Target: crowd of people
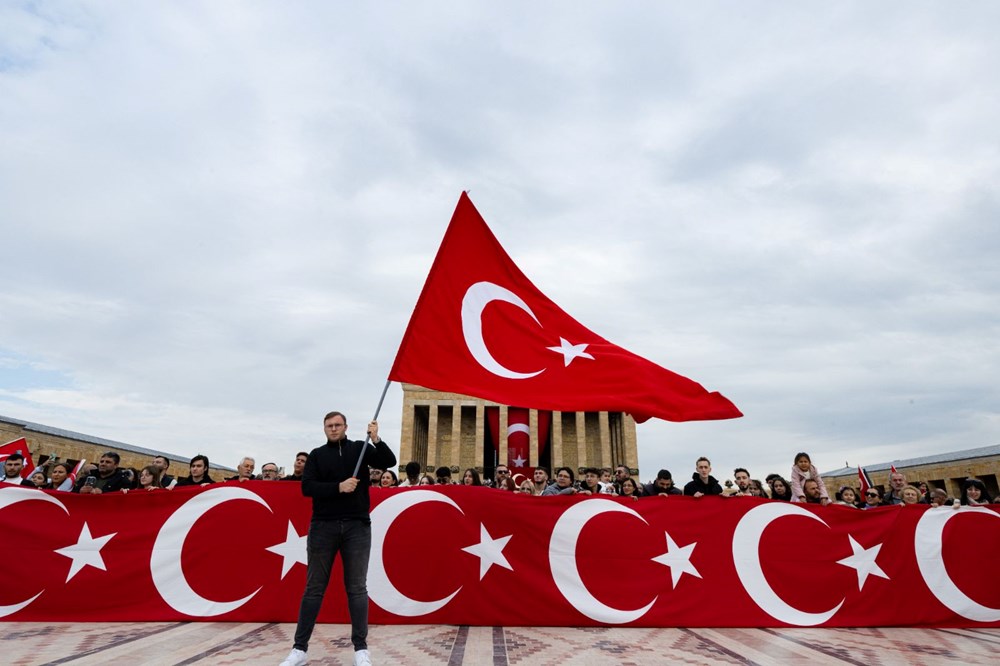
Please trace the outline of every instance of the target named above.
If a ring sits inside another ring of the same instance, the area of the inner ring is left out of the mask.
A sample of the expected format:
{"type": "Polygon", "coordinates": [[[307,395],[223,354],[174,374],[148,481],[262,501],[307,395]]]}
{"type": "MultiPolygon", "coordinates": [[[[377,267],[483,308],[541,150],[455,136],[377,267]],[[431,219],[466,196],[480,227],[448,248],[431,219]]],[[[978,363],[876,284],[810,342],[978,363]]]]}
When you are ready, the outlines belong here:
{"type": "Polygon", "coordinates": [[[727,481],[725,487],[713,476],[710,459],[703,457],[697,459],[691,479],[682,487],[675,485],[672,472],[660,469],[653,481],[642,483],[632,477],[630,468],[622,464],[615,468],[584,468],[579,479],[570,467],[558,467],[553,475],[544,467],[533,468],[530,479],[521,474],[512,475],[507,465],[498,465],[492,479],[483,479],[477,469],[468,467],[456,481],[448,467],[438,467],[434,475],[421,473],[421,467],[416,461],[406,464],[406,478],[398,479],[394,471],[371,469],[371,485],[389,488],[454,484],[486,487],[537,496],[568,494],[621,496],[636,499],[670,495],[742,497],[755,497],[782,501],[826,505],[831,504],[867,509],[885,505],[926,504],[955,506],[1000,503],[1000,497],[991,498],[984,482],[976,478],[968,478],[962,483],[960,496],[953,498],[944,490],[923,481],[908,483],[904,473],[892,472],[885,494],[877,486],[867,487],[863,493],[850,485],[839,488],[831,499],[825,485],[807,453],[798,453],[787,478],[777,474],[768,474],[763,481],[752,478],[746,468],[735,468],[733,475],[734,483],[727,481]]]}
{"type": "MultiPolygon", "coordinates": [[[[918,504],[961,506],[1000,503],[1000,495],[993,499],[982,479],[969,478],[962,482],[960,496],[954,497],[925,481],[908,482],[904,474],[893,471],[886,492],[875,486],[861,489],[850,486],[840,487],[831,498],[808,454],[798,453],[787,477],[769,473],[763,481],[752,478],[746,468],[736,468],[726,488],[713,476],[710,459],[703,457],[697,459],[691,479],[682,487],[676,485],[670,471],[662,468],[651,482],[642,483],[631,476],[631,470],[623,464],[615,468],[585,468],[579,480],[573,469],[564,466],[556,469],[553,476],[545,467],[535,467],[528,478],[522,474],[512,475],[507,465],[497,465],[492,479],[483,479],[477,469],[468,467],[456,481],[449,467],[437,467],[434,475],[423,473],[420,463],[410,461],[405,467],[405,477],[399,478],[394,470],[369,469],[371,486],[388,488],[458,484],[485,487],[536,496],[568,494],[621,496],[635,499],[658,496],[685,495],[696,497],[707,495],[756,497],[784,501],[826,505],[831,504],[867,509],[885,505],[918,504]]],[[[0,482],[84,494],[143,491],[235,481],[300,481],[309,453],[297,452],[290,474],[282,476],[280,467],[274,462],[264,463],[258,475],[254,458],[245,456],[237,466],[235,475],[217,480],[209,475],[209,458],[200,454],[191,458],[186,477],[170,475],[170,459],[157,455],[142,469],[120,467],[120,455],[106,451],[94,465],[86,465],[72,480],[73,468],[66,462],[49,462],[33,469],[26,479],[20,478],[25,458],[17,452],[6,459],[0,482]]]]}
{"type": "Polygon", "coordinates": [[[235,475],[218,480],[209,475],[210,462],[207,456],[199,454],[190,459],[187,476],[174,476],[169,472],[170,460],[166,456],[154,455],[149,464],[139,469],[122,467],[120,455],[112,450],[101,455],[97,463],[86,464],[79,471],[67,462],[47,461],[31,470],[25,479],[21,477],[25,459],[21,453],[13,453],[5,459],[0,482],[51,490],[89,494],[116,492],[149,491],[194,485],[206,485],[224,481],[242,482],[251,480],[300,481],[309,454],[303,451],[296,454],[292,474],[281,476],[278,465],[273,462],[264,463],[259,474],[255,475],[256,461],[251,457],[245,457],[240,461],[235,475]]]}

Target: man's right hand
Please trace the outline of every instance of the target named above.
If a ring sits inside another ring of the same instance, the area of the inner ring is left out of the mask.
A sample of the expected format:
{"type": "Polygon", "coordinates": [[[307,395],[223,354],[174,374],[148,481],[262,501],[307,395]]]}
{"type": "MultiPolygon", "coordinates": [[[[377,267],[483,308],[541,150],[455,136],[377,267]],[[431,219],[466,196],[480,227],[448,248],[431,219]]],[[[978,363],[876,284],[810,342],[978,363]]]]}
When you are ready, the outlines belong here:
{"type": "Polygon", "coordinates": [[[342,493],[349,493],[353,492],[356,488],[359,482],[358,478],[351,477],[343,481],[339,485],[339,491],[342,493]]]}

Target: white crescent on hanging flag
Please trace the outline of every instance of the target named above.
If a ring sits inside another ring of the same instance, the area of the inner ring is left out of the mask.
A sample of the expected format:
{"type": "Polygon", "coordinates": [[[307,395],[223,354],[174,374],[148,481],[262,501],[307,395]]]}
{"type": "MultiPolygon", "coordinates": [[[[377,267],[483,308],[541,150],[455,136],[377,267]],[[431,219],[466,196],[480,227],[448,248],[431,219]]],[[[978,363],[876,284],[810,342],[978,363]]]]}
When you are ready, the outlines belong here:
{"type": "Polygon", "coordinates": [[[655,364],[605,340],[576,321],[545,296],[521,272],[499,244],[468,197],[463,192],[409,322],[388,379],[416,384],[436,390],[460,393],[501,403],[543,410],[574,411],[625,411],[641,422],[653,417],[674,421],[725,419],[743,416],[723,394],[706,391],[700,384],[655,364]]]}

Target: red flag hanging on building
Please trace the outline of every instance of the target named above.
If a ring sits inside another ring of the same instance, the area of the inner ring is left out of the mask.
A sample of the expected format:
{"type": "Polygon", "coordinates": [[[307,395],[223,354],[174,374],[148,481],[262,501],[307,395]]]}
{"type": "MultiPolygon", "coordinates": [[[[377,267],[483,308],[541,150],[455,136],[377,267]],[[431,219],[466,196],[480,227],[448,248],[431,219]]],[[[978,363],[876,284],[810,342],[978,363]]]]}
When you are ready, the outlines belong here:
{"type": "Polygon", "coordinates": [[[18,438],[0,446],[0,466],[12,453],[20,453],[24,458],[23,465],[20,474],[21,478],[27,478],[34,468],[34,465],[26,438],[18,438]]]}
{"type": "Polygon", "coordinates": [[[743,416],[733,403],[718,392],[708,392],[698,383],[655,364],[605,340],[569,316],[532,284],[505,252],[467,196],[463,192],[408,325],[388,379],[411,383],[435,390],[461,393],[505,404],[516,404],[538,409],[562,411],[622,411],[631,414],[639,423],[653,417],[674,421],[726,419],[743,416]]]}

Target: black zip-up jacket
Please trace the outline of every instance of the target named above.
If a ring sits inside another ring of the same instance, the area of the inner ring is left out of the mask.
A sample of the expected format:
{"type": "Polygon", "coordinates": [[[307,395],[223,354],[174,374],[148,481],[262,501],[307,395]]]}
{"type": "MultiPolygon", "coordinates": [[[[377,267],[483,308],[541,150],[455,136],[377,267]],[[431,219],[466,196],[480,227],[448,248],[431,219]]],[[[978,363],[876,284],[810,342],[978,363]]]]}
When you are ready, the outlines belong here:
{"type": "Polygon", "coordinates": [[[344,439],[336,442],[330,441],[311,452],[303,470],[302,481],[302,494],[313,499],[313,520],[329,521],[343,519],[358,519],[369,521],[370,503],[369,489],[371,484],[368,466],[383,470],[395,466],[397,462],[395,455],[382,439],[375,445],[344,439]],[[363,449],[364,457],[359,473],[359,483],[352,493],[340,493],[339,484],[351,476],[363,449]]]}
{"type": "Polygon", "coordinates": [[[692,475],[692,481],[686,484],[684,488],[684,495],[690,496],[699,491],[706,495],[721,495],[723,491],[721,486],[713,476],[709,476],[707,483],[703,482],[699,474],[697,472],[692,475]]]}

